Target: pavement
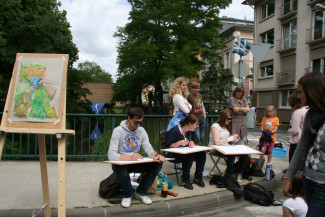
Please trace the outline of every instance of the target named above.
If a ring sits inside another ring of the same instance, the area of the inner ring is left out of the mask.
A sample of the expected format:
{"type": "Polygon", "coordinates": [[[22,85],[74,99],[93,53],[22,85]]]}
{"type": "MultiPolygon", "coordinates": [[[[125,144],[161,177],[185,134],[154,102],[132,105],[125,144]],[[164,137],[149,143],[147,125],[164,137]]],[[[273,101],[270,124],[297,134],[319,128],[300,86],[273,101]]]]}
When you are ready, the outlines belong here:
{"type": "MultiPolygon", "coordinates": [[[[177,184],[175,175],[168,176],[175,185],[169,190],[179,193],[178,197],[169,196],[166,198],[160,198],[160,191],[153,195],[149,195],[153,202],[151,205],[145,205],[133,198],[131,208],[123,208],[118,204],[112,204],[98,196],[99,182],[112,173],[111,165],[103,162],[78,162],[68,161],[66,164],[66,215],[70,217],[77,216],[105,217],[108,216],[177,216],[186,215],[214,207],[221,206],[238,202],[234,197],[233,193],[225,188],[218,188],[214,185],[209,184],[210,177],[202,177],[207,187],[201,188],[193,183],[194,190],[188,190],[177,184]]],[[[40,209],[43,205],[42,198],[42,190],[40,168],[39,161],[0,161],[0,216],[8,217],[13,216],[17,217],[34,216],[40,209]]],[[[252,182],[258,182],[270,190],[279,188],[281,184],[282,171],[288,167],[288,150],[285,158],[272,157],[272,168],[275,173],[275,178],[270,181],[265,181],[265,177],[253,177],[252,182]]],[[[57,216],[57,161],[48,161],[47,165],[50,191],[51,211],[51,216],[57,216]]],[[[254,132],[250,130],[248,137],[248,145],[255,148],[261,134],[258,130],[254,132]]],[[[277,133],[277,141],[282,142],[283,146],[289,148],[288,145],[289,136],[284,131],[277,133]]],[[[165,161],[162,171],[173,172],[173,164],[165,161]]],[[[208,155],[205,167],[206,172],[212,168],[213,164],[208,155]]],[[[219,164],[221,169],[225,169],[225,163],[220,161],[219,164]]],[[[193,176],[195,168],[195,162],[192,167],[191,175],[193,176]]],[[[248,184],[248,180],[243,180],[242,185],[248,184]]],[[[44,216],[42,211],[35,216],[44,216]]],[[[213,172],[217,173],[216,168],[213,172]]]]}

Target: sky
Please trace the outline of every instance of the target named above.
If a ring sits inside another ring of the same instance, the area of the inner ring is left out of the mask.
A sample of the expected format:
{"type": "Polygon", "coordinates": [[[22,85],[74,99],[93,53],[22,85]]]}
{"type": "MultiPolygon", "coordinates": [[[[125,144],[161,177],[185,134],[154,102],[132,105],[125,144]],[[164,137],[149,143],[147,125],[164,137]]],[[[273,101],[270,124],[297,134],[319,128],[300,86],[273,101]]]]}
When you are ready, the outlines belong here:
{"type": "MultiPolygon", "coordinates": [[[[127,0],[58,0],[62,3],[60,10],[67,10],[67,19],[71,26],[73,41],[79,49],[79,60],[74,65],[76,68],[78,63],[85,62],[86,60],[97,63],[103,69],[112,75],[115,82],[116,80],[116,73],[118,66],[116,63],[117,53],[117,39],[113,37],[114,33],[117,31],[117,27],[123,27],[128,21],[128,14],[131,8],[127,0]]],[[[242,0],[233,0],[229,7],[221,11],[219,15],[220,17],[225,16],[233,18],[242,19],[253,20],[254,12],[252,8],[246,5],[241,5],[242,0]]]]}

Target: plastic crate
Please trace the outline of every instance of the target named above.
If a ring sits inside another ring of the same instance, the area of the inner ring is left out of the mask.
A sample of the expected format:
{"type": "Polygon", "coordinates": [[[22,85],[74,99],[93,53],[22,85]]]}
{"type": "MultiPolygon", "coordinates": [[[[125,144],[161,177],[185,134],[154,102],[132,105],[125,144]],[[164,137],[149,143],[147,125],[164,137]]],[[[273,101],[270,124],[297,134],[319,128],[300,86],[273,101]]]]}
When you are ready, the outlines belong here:
{"type": "Polygon", "coordinates": [[[272,154],[273,157],[285,158],[286,156],[286,154],[287,148],[274,148],[272,154]]]}

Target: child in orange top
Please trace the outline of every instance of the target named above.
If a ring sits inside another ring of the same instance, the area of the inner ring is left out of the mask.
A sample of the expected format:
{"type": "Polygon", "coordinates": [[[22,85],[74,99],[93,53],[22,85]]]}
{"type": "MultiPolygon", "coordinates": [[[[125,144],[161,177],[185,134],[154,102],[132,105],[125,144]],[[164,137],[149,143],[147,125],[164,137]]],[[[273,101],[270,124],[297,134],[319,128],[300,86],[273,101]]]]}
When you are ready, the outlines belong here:
{"type": "MultiPolygon", "coordinates": [[[[272,137],[272,142],[269,142],[268,147],[268,155],[267,164],[269,164],[271,163],[272,155],[273,150],[276,139],[276,133],[278,129],[279,124],[279,120],[276,116],[276,111],[274,106],[273,105],[269,105],[266,109],[265,113],[265,117],[262,119],[261,126],[261,131],[263,132],[264,129],[267,129],[271,131],[272,132],[271,139],[272,137]]],[[[261,150],[264,154],[266,152],[267,144],[267,142],[265,141],[261,150]]]]}

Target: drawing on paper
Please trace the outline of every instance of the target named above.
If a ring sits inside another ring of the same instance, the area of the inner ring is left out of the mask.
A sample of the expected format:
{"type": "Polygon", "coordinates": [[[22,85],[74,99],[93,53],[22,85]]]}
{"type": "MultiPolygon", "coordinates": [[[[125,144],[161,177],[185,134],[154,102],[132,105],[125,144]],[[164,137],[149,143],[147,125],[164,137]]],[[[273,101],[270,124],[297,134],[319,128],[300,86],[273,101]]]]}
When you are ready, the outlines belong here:
{"type": "Polygon", "coordinates": [[[58,115],[60,99],[60,91],[62,79],[63,61],[62,59],[48,58],[21,58],[19,61],[15,86],[15,91],[13,101],[11,121],[50,122],[54,122],[58,119],[58,115]]]}

